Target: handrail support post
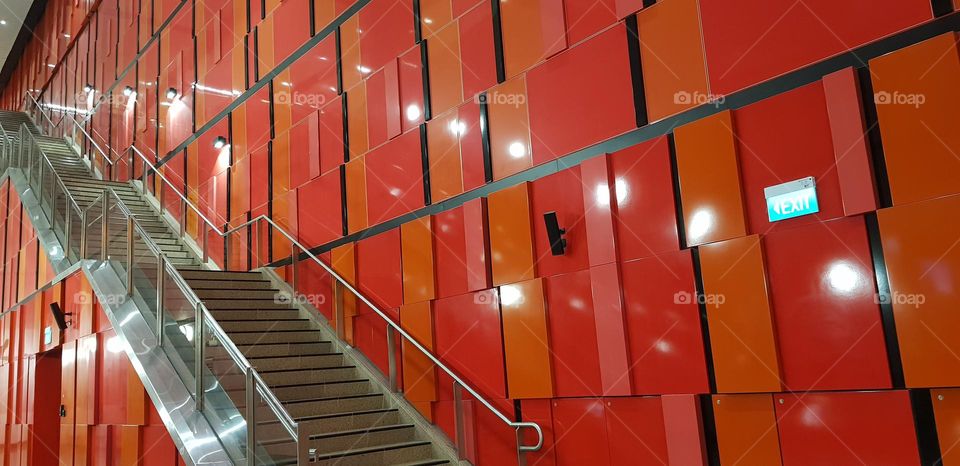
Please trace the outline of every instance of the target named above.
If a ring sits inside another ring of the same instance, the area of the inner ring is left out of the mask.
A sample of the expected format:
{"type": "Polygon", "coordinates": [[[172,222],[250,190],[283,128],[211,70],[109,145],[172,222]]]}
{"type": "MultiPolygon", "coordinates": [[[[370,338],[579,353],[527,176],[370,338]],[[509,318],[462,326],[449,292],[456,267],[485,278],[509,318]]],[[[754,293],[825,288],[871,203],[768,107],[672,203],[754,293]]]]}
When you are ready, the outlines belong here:
{"type": "Polygon", "coordinates": [[[109,246],[108,242],[109,228],[109,192],[106,188],[103,192],[103,199],[101,223],[102,223],[101,240],[101,255],[103,262],[108,259],[109,246]]]}
{"type": "Polygon", "coordinates": [[[135,261],[134,256],[135,219],[131,216],[127,218],[127,269],[126,273],[127,283],[127,296],[133,296],[134,286],[134,265],[135,261]]]}
{"type": "Polygon", "coordinates": [[[204,351],[205,347],[203,337],[203,331],[204,319],[202,303],[197,303],[195,307],[194,338],[195,350],[195,365],[196,395],[197,411],[203,411],[205,393],[204,392],[203,376],[204,360],[204,351]]]}

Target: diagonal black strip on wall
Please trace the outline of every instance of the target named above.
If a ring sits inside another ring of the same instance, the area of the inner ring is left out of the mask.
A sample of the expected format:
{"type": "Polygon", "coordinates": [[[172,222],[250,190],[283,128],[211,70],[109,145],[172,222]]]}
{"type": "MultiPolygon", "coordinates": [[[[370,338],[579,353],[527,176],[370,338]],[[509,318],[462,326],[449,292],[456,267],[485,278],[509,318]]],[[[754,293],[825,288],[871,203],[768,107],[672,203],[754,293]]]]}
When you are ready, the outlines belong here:
{"type": "Polygon", "coordinates": [[[48,0],[35,0],[24,19],[22,26],[10,50],[6,60],[0,72],[0,89],[4,89],[7,85],[22,58],[24,50],[34,35],[34,30],[45,12],[48,0]]]}

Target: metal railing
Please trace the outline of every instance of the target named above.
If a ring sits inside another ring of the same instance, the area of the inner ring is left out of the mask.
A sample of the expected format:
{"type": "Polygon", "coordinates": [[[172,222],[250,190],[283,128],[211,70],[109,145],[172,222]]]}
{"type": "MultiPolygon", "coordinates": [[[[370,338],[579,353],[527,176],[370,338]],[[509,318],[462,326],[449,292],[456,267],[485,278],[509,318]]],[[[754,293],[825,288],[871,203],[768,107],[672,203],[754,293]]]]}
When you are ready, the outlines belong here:
{"type": "MultiPolygon", "coordinates": [[[[229,270],[231,240],[243,245],[242,233],[256,232],[256,242],[251,241],[248,256],[257,258],[247,265],[247,270],[267,265],[268,261],[261,261],[262,239],[282,238],[289,242],[292,288],[297,295],[301,261],[311,261],[331,277],[333,288],[333,314],[338,337],[344,339],[345,313],[345,295],[344,290],[367,306],[385,322],[389,364],[387,377],[391,390],[398,391],[398,376],[396,350],[397,335],[419,351],[437,367],[452,378],[455,402],[456,446],[462,458],[466,455],[465,418],[463,411],[463,391],[467,392],[504,423],[515,430],[517,441],[517,453],[522,465],[526,453],[540,451],[544,440],[542,428],[537,423],[515,421],[509,418],[390,317],[378,306],[362,294],[348,281],[270,218],[262,215],[228,230],[220,228],[205,215],[133,144],[124,151],[129,154],[131,171],[138,162],[142,165],[140,189],[147,193],[147,176],[154,175],[180,199],[179,236],[185,239],[188,210],[197,216],[202,260],[205,264],[210,257],[209,237],[212,232],[224,242],[224,267],[229,270]],[[523,434],[525,428],[536,432],[537,440],[533,446],[525,444],[523,434]]],[[[163,343],[166,317],[162,311],[165,288],[163,277],[169,274],[194,311],[194,341],[202,341],[201,335],[206,328],[226,351],[228,356],[240,369],[244,378],[244,395],[247,411],[247,459],[254,462],[257,440],[257,413],[254,400],[259,396],[296,444],[296,457],[305,462],[308,455],[307,443],[298,423],[292,418],[263,380],[229,338],[176,269],[166,261],[160,248],[148,248],[158,256],[157,313],[158,345],[163,343]]],[[[117,159],[112,160],[74,120],[70,118],[109,168],[109,177],[116,173],[112,168],[117,159]]],[[[199,407],[204,405],[203,371],[197,369],[195,396],[199,407]]],[[[127,212],[134,225],[127,228],[129,234],[128,247],[132,252],[134,231],[138,231],[145,239],[150,237],[127,212]]],[[[55,126],[33,96],[28,94],[24,102],[30,102],[49,124],[55,126]]],[[[132,286],[134,265],[127,263],[127,287],[132,286]]],[[[204,345],[199,345],[195,357],[203,361],[204,345]]],[[[131,261],[134,254],[128,254],[131,261]]]]}
{"type": "Polygon", "coordinates": [[[26,92],[24,96],[22,109],[45,135],[62,138],[70,141],[83,151],[81,155],[89,159],[93,165],[103,172],[103,179],[113,180],[115,159],[111,158],[108,154],[69,112],[64,111],[61,119],[56,124],[44,109],[43,105],[32,93],[26,92]],[[90,152],[84,151],[84,144],[89,144],[90,152]],[[69,124],[65,125],[66,120],[69,124]]]}
{"type": "MultiPolygon", "coordinates": [[[[177,187],[169,180],[135,146],[129,146],[132,165],[138,157],[143,165],[142,175],[144,187],[148,173],[154,174],[180,198],[180,235],[184,237],[188,208],[198,217],[201,242],[201,251],[205,262],[209,256],[208,230],[224,239],[224,268],[229,270],[231,236],[249,229],[256,233],[256,241],[249,241],[252,256],[258,259],[248,265],[247,269],[253,269],[266,265],[259,260],[262,247],[260,242],[264,237],[269,238],[271,229],[290,243],[291,272],[291,284],[295,295],[298,291],[298,264],[304,260],[312,261],[333,279],[333,311],[338,338],[344,339],[344,289],[371,309],[387,324],[388,372],[388,381],[392,390],[397,392],[396,341],[397,334],[428,358],[433,364],[451,377],[453,381],[453,391],[455,399],[456,441],[458,450],[463,458],[466,445],[464,419],[462,411],[462,391],[466,391],[505,424],[516,431],[518,456],[522,462],[525,453],[538,451],[542,448],[544,437],[542,429],[537,423],[512,421],[474,388],[469,385],[434,354],[385,313],[382,309],[361,293],[343,277],[270,218],[262,215],[223,232],[183,195],[177,187]],[[522,429],[531,429],[537,434],[537,442],[533,445],[525,445],[522,429]],[[263,232],[264,224],[269,229],[263,232]]],[[[238,244],[245,242],[240,238],[238,244]]]]}
{"type": "MultiPolygon", "coordinates": [[[[126,286],[128,297],[142,300],[141,312],[156,321],[157,345],[167,354],[183,361],[193,361],[193,368],[182,366],[181,377],[196,401],[197,407],[220,430],[223,447],[242,445],[240,441],[223,442],[225,436],[236,437],[236,433],[245,429],[246,445],[232,457],[244,456],[250,466],[275,455],[304,464],[310,459],[306,434],[286,411],[262,378],[228,337],[180,273],[150,236],[114,189],[107,187],[84,208],[80,207],[65,185],[29,127],[25,123],[20,130],[21,149],[12,164],[24,169],[31,188],[37,192],[44,211],[72,259],[98,259],[114,265],[126,286]],[[267,452],[257,436],[257,419],[270,417],[279,421],[294,446],[285,450],[276,446],[276,436],[269,438],[274,443],[267,452]],[[245,417],[223,415],[239,403],[227,393],[230,388],[241,390],[245,417]],[[223,359],[216,359],[217,351],[222,351],[236,367],[223,367],[223,359]],[[232,371],[243,375],[242,384],[231,383],[228,377],[232,371]],[[59,210],[63,210],[66,216],[62,229],[57,227],[59,210]],[[74,219],[79,222],[79,238],[71,234],[74,219]],[[57,209],[57,199],[62,199],[65,209],[57,209]],[[192,344],[189,349],[183,343],[183,337],[192,344]],[[206,398],[213,398],[216,403],[206,403],[206,398]],[[192,324],[191,333],[183,332],[192,324]]],[[[45,121],[53,123],[40,106],[35,106],[45,121]]]]}

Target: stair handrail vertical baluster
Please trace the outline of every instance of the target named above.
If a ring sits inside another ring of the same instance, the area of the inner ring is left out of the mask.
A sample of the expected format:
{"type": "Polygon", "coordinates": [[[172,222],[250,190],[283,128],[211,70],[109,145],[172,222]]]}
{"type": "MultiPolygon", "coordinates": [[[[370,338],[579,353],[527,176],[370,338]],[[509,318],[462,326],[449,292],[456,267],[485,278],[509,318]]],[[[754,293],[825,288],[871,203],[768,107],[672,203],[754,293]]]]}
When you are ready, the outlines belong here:
{"type": "Polygon", "coordinates": [[[134,255],[135,247],[134,243],[135,235],[135,220],[133,216],[129,216],[127,219],[127,269],[126,273],[127,283],[127,296],[133,296],[134,292],[134,269],[135,261],[134,255]]]}
{"type": "Polygon", "coordinates": [[[163,307],[164,299],[166,259],[165,255],[161,252],[158,256],[157,294],[156,292],[157,303],[156,307],[157,341],[157,346],[162,348],[164,336],[163,332],[164,328],[163,307]]]}
{"type": "Polygon", "coordinates": [[[247,447],[246,451],[247,457],[247,466],[256,466],[256,416],[255,401],[256,397],[255,388],[255,380],[253,372],[248,370],[245,374],[245,400],[247,431],[247,447]]]}
{"type": "Polygon", "coordinates": [[[203,305],[200,301],[194,305],[195,311],[194,333],[195,355],[195,382],[197,411],[202,412],[204,408],[204,402],[205,392],[203,382],[203,371],[205,360],[205,347],[203,335],[204,327],[204,319],[203,305]]]}

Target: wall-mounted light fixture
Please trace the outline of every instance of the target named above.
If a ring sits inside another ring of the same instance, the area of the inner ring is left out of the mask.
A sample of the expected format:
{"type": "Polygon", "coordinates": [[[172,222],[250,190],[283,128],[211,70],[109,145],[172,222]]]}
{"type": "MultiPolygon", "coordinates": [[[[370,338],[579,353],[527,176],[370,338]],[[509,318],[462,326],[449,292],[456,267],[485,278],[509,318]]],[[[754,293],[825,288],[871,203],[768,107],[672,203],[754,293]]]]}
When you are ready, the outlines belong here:
{"type": "Polygon", "coordinates": [[[134,94],[134,90],[133,88],[129,86],[125,86],[123,90],[123,95],[128,97],[134,94]]]}
{"type": "Polygon", "coordinates": [[[226,138],[222,136],[217,136],[214,141],[213,145],[215,149],[221,149],[226,146],[227,142],[226,138]]]}
{"type": "Polygon", "coordinates": [[[171,87],[167,89],[166,94],[167,99],[172,100],[176,99],[176,98],[179,94],[176,88],[172,87],[171,87]]]}
{"type": "Polygon", "coordinates": [[[84,92],[89,94],[90,93],[94,91],[94,88],[92,84],[86,83],[83,88],[84,92]]]}

